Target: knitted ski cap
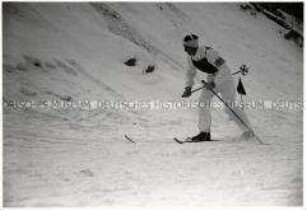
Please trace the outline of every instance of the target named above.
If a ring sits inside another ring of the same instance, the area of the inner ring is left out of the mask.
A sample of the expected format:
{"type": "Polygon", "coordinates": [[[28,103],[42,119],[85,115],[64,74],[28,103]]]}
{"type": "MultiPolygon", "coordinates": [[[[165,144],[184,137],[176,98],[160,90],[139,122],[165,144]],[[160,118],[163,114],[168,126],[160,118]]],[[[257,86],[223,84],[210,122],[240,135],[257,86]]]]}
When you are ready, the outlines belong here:
{"type": "Polygon", "coordinates": [[[198,36],[194,34],[189,34],[191,35],[186,35],[184,38],[183,42],[184,46],[192,47],[194,48],[198,48],[199,46],[198,36]]]}

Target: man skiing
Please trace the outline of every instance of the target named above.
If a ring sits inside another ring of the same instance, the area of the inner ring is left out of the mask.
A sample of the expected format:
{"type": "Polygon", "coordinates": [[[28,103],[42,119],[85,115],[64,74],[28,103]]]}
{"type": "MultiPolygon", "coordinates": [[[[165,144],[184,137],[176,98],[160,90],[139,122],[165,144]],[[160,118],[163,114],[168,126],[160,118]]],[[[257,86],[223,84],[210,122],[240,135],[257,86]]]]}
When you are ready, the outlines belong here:
{"type": "MultiPolygon", "coordinates": [[[[221,94],[223,101],[229,105],[232,110],[226,107],[226,112],[229,116],[230,120],[234,120],[235,122],[243,132],[242,137],[247,138],[254,136],[254,134],[250,124],[244,111],[236,106],[231,106],[235,103],[236,91],[233,78],[231,72],[224,59],[220,57],[217,51],[212,48],[204,46],[199,46],[198,36],[194,34],[191,34],[184,37],[183,43],[185,52],[188,54],[187,60],[186,83],[185,90],[182,96],[185,98],[191,96],[192,92],[192,87],[194,84],[194,80],[197,70],[201,71],[207,74],[207,77],[199,99],[200,103],[210,104],[211,101],[214,95],[213,91],[217,94],[221,94]]],[[[211,116],[209,107],[205,106],[200,108],[198,126],[200,133],[189,140],[193,142],[210,141],[211,139],[211,116]]]]}

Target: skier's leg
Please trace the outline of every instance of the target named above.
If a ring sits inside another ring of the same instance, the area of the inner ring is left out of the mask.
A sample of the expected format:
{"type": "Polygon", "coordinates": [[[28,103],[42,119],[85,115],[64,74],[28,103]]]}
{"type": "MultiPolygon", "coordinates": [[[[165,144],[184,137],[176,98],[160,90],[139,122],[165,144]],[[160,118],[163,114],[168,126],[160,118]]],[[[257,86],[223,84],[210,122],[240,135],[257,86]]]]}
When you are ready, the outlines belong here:
{"type": "Polygon", "coordinates": [[[226,113],[229,115],[230,119],[234,121],[239,127],[243,132],[252,130],[252,127],[243,109],[235,105],[236,93],[234,82],[231,78],[230,80],[227,80],[223,83],[222,84],[219,89],[222,96],[222,98],[231,108],[236,114],[237,116],[228,108],[226,106],[225,109],[226,113]],[[240,119],[237,118],[238,115],[240,119]],[[243,124],[241,121],[241,120],[244,122],[243,124]]]}
{"type": "Polygon", "coordinates": [[[199,99],[199,110],[198,127],[200,131],[201,132],[205,132],[210,133],[211,122],[210,105],[212,99],[214,95],[213,94],[210,90],[203,88],[199,99]]]}

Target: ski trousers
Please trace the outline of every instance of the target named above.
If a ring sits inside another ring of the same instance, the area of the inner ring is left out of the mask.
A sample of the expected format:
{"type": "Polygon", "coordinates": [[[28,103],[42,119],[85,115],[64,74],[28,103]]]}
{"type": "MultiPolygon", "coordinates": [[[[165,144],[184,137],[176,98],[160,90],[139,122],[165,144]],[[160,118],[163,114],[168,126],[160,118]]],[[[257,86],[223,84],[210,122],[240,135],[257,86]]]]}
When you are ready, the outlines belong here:
{"type": "MultiPolygon", "coordinates": [[[[233,77],[229,68],[225,65],[219,69],[219,71],[215,77],[214,81],[216,85],[214,89],[215,93],[217,93],[232,109],[240,118],[245,124],[244,124],[234,115],[230,109],[223,104],[219,99],[218,103],[222,103],[222,104],[225,109],[225,112],[229,115],[229,119],[235,122],[238,126],[243,132],[252,129],[251,125],[244,111],[240,106],[234,105],[236,100],[236,89],[233,77]]],[[[210,132],[211,128],[212,119],[211,118],[210,107],[212,106],[207,106],[207,104],[211,105],[211,99],[215,96],[212,91],[205,88],[203,88],[199,99],[200,104],[198,124],[199,130],[203,132],[210,132]],[[203,106],[201,104],[205,104],[203,106]]]]}

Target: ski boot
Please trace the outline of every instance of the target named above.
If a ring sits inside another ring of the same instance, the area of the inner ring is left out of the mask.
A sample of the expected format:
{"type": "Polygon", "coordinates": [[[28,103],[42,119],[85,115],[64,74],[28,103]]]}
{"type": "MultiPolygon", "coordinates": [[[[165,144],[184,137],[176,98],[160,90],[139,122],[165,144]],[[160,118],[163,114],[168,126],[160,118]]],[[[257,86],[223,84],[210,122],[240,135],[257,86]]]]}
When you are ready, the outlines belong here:
{"type": "Polygon", "coordinates": [[[193,142],[209,141],[211,141],[211,137],[209,132],[200,132],[199,134],[191,138],[190,141],[193,142]]]}

